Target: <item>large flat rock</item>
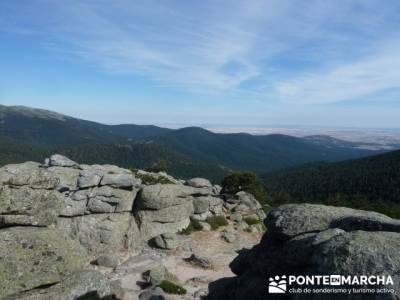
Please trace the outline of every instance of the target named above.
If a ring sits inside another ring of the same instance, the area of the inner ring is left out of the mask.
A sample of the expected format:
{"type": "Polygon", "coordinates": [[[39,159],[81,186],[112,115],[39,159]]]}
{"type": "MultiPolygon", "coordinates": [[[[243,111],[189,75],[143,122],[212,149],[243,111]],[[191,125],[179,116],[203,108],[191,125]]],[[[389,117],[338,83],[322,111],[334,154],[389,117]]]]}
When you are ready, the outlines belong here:
{"type": "Polygon", "coordinates": [[[57,230],[44,228],[22,227],[15,227],[0,230],[0,298],[19,292],[41,286],[56,283],[72,273],[81,269],[87,261],[87,257],[85,249],[75,241],[66,238],[57,230]]]}

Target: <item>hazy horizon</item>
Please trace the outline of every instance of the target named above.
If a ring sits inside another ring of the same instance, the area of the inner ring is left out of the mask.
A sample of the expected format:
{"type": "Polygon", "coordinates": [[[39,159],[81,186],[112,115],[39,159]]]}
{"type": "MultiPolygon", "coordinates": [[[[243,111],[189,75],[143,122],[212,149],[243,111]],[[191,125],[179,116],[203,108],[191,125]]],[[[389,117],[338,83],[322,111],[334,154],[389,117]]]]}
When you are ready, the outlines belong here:
{"type": "Polygon", "coordinates": [[[136,125],[153,125],[167,128],[176,129],[188,127],[201,127],[216,132],[240,132],[255,133],[270,130],[274,132],[279,132],[279,130],[326,130],[351,131],[355,130],[364,131],[387,131],[400,132],[400,127],[377,127],[355,126],[324,126],[308,124],[309,125],[293,124],[267,124],[223,123],[171,123],[164,123],[160,122],[150,123],[147,122],[141,123],[134,120],[126,122],[107,122],[99,118],[91,119],[79,116],[81,114],[73,115],[67,114],[61,111],[52,110],[47,107],[35,107],[16,104],[4,105],[7,107],[24,107],[30,109],[37,109],[52,112],[70,117],[99,123],[109,125],[131,124],[136,125]]]}
{"type": "MultiPolygon", "coordinates": [[[[215,133],[246,133],[255,135],[283,134],[297,137],[316,136],[328,136],[346,141],[364,143],[375,145],[389,146],[389,149],[398,148],[400,145],[400,128],[345,127],[313,126],[309,125],[305,126],[290,124],[292,125],[279,124],[275,125],[261,124],[250,125],[246,124],[226,124],[184,123],[143,123],[131,122],[123,123],[119,122],[113,123],[107,123],[100,120],[90,120],[86,119],[84,120],[110,125],[130,124],[141,125],[153,125],[166,128],[175,129],[179,129],[187,127],[200,127],[215,133]]],[[[47,112],[65,115],[61,112],[50,111],[45,108],[35,108],[17,105],[13,107],[27,108],[29,113],[32,109],[38,109],[47,112]]],[[[66,115],[69,117],[77,118],[77,116],[66,115]]],[[[54,116],[52,113],[48,116],[54,116]]]]}

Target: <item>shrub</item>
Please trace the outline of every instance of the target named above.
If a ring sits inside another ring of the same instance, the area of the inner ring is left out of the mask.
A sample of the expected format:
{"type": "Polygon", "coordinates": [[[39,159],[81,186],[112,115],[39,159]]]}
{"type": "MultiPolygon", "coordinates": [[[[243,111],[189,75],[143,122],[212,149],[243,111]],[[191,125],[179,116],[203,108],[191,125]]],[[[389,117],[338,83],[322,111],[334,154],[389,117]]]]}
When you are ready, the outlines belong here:
{"type": "Polygon", "coordinates": [[[264,209],[268,207],[267,202],[267,195],[264,188],[262,183],[255,173],[249,172],[236,172],[229,175],[223,179],[222,184],[222,188],[224,193],[228,193],[233,194],[242,191],[248,192],[254,196],[262,206],[264,209]]]}
{"type": "Polygon", "coordinates": [[[211,216],[213,217],[209,217],[204,221],[210,225],[212,230],[215,230],[222,226],[227,226],[228,224],[228,222],[224,216],[211,216]]]}
{"type": "Polygon", "coordinates": [[[159,286],[164,292],[170,294],[185,295],[187,292],[187,290],[183,287],[172,282],[167,280],[164,280],[159,286]]]}
{"type": "Polygon", "coordinates": [[[246,217],[245,219],[244,217],[244,221],[249,225],[253,225],[261,223],[260,222],[260,220],[255,218],[250,217],[246,217]]]}
{"type": "Polygon", "coordinates": [[[194,231],[200,231],[202,228],[199,222],[200,221],[195,220],[191,220],[187,228],[183,229],[177,233],[185,235],[189,235],[194,231]]]}

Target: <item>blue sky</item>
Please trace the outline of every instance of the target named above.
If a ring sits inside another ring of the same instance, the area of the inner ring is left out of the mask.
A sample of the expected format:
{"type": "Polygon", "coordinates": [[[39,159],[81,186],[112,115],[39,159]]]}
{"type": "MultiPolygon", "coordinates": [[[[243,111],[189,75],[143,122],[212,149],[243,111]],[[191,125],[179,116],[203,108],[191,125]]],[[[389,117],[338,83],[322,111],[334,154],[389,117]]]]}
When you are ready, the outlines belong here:
{"type": "Polygon", "coordinates": [[[0,103],[8,105],[24,105],[49,109],[83,118],[107,123],[174,124],[286,125],[380,127],[400,127],[400,2],[396,0],[317,0],[204,0],[200,1],[166,0],[154,1],[110,0],[2,0],[0,4],[0,103]]]}

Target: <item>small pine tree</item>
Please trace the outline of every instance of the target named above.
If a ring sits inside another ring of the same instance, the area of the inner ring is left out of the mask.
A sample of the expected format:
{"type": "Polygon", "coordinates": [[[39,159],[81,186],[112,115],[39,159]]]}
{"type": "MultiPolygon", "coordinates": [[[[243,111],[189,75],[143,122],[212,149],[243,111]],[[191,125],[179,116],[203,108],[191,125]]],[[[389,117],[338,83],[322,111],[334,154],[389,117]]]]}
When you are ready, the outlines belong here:
{"type": "Polygon", "coordinates": [[[151,167],[147,169],[147,171],[152,172],[167,172],[169,166],[169,162],[167,160],[161,159],[159,159],[153,163],[151,167]]]}

